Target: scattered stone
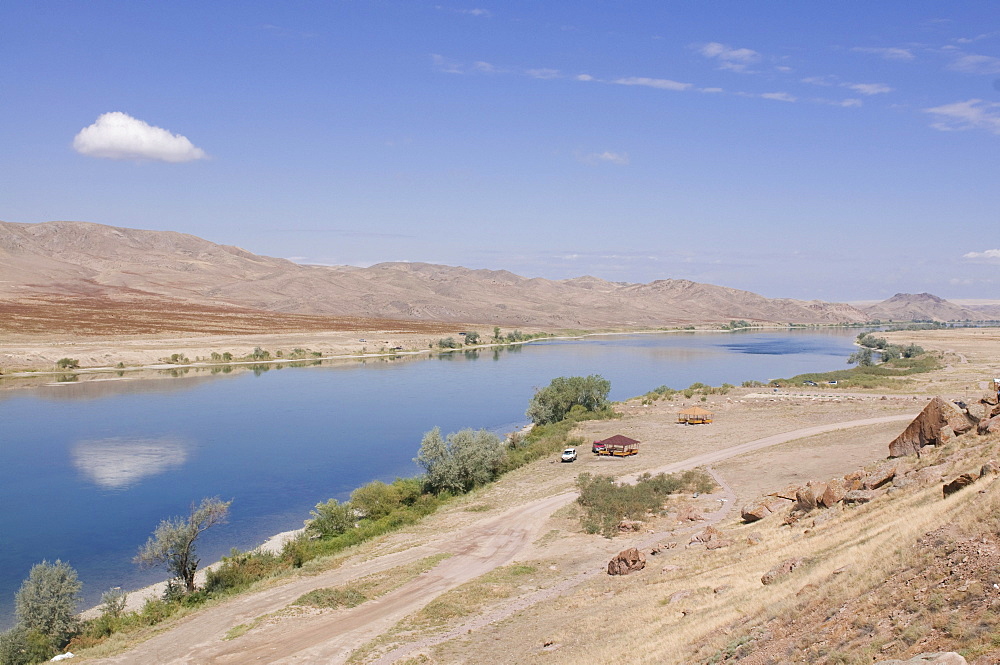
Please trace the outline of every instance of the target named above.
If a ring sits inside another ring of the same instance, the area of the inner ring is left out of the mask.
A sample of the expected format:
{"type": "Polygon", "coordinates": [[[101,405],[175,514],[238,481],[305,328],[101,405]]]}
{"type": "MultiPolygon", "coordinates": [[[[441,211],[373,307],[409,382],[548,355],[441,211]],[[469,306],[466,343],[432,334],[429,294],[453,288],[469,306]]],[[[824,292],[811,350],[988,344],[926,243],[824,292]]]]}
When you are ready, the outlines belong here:
{"type": "Polygon", "coordinates": [[[992,433],[1000,432],[1000,414],[987,419],[980,421],[977,427],[977,433],[981,435],[992,433]]]}
{"type": "Polygon", "coordinates": [[[941,445],[956,435],[969,431],[976,425],[970,417],[960,412],[950,403],[939,397],[934,397],[900,435],[889,444],[889,457],[899,457],[915,454],[919,455],[921,448],[928,445],[941,445]]]}
{"type": "Polygon", "coordinates": [[[758,503],[746,505],[741,509],[741,519],[746,523],[751,523],[762,519],[768,516],[772,513],[766,502],[758,502],[758,503]]]}
{"type": "Polygon", "coordinates": [[[943,496],[947,497],[972,484],[979,478],[975,473],[964,473],[962,474],[943,486],[943,496]]]}
{"type": "Polygon", "coordinates": [[[747,537],[747,544],[752,545],[758,544],[763,541],[763,536],[758,532],[751,532],[747,537]]]}
{"type": "Polygon", "coordinates": [[[762,584],[769,585],[778,579],[787,575],[802,564],[804,560],[802,557],[788,558],[764,574],[761,579],[762,584]]]}
{"type": "Polygon", "coordinates": [[[644,568],[646,561],[645,557],[640,551],[633,547],[622,551],[611,560],[608,565],[608,575],[626,575],[644,568]]]}
{"type": "Polygon", "coordinates": [[[846,504],[857,504],[868,503],[876,497],[876,493],[871,490],[859,489],[848,491],[845,495],[843,502],[846,504]]]}
{"type": "Polygon", "coordinates": [[[720,530],[713,526],[709,526],[701,532],[691,537],[690,542],[693,543],[706,543],[721,538],[723,534],[720,530]]]}
{"type": "Polygon", "coordinates": [[[664,566],[661,570],[662,573],[672,572],[681,569],[681,566],[671,564],[664,566]]]}
{"type": "Polygon", "coordinates": [[[827,508],[818,513],[814,519],[812,525],[814,528],[833,519],[838,515],[839,511],[829,508],[827,508]]]}
{"type": "Polygon", "coordinates": [[[980,477],[983,477],[987,475],[995,475],[1000,472],[1000,468],[998,468],[997,463],[993,460],[989,460],[982,465],[980,472],[980,477]]]}
{"type": "Polygon", "coordinates": [[[968,665],[967,659],[955,652],[930,652],[928,653],[923,653],[906,660],[894,660],[876,661],[874,665],[968,665]]]}
{"type": "Polygon", "coordinates": [[[859,471],[856,471],[844,476],[844,483],[845,491],[848,491],[862,489],[865,476],[863,472],[859,471]]]}
{"type": "Polygon", "coordinates": [[[730,585],[723,585],[713,589],[713,594],[722,594],[732,590],[733,587],[730,585]]]}
{"type": "Polygon", "coordinates": [[[695,507],[691,505],[686,505],[680,509],[677,515],[677,519],[681,522],[694,521],[700,521],[704,519],[702,513],[695,507]]]}
{"type": "Polygon", "coordinates": [[[777,492],[774,492],[769,495],[778,498],[784,499],[790,501],[795,501],[797,492],[800,488],[799,486],[791,485],[777,492]]]}
{"type": "Polygon", "coordinates": [[[689,597],[693,594],[693,590],[686,589],[685,590],[681,590],[674,593],[669,596],[668,601],[669,604],[673,604],[681,601],[689,597]]]}
{"type": "Polygon", "coordinates": [[[644,522],[636,520],[629,520],[625,519],[620,521],[618,525],[618,532],[636,532],[641,530],[644,522]]]}
{"type": "Polygon", "coordinates": [[[808,485],[799,489],[796,495],[796,509],[803,512],[809,512],[817,507],[817,496],[815,490],[808,485]]]}
{"type": "Polygon", "coordinates": [[[833,575],[837,575],[842,574],[850,570],[852,566],[848,565],[846,565],[836,569],[832,572],[833,575]]]}
{"type": "Polygon", "coordinates": [[[706,543],[706,549],[710,550],[714,550],[722,548],[727,547],[733,544],[733,540],[723,539],[714,539],[706,543]]]}

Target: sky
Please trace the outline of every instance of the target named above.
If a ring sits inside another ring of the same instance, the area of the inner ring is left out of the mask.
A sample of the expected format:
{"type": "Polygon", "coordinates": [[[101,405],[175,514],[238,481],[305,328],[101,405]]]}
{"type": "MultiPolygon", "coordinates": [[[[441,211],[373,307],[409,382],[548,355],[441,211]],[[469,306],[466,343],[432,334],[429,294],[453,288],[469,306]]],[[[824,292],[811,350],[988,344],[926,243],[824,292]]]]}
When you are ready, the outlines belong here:
{"type": "Polygon", "coordinates": [[[898,292],[930,292],[946,298],[1000,298],[1000,6],[990,2],[864,1],[842,2],[504,1],[146,2],[11,0],[0,4],[0,220],[32,223],[63,219],[185,233],[302,263],[368,265],[384,261],[423,261],[557,279],[588,275],[627,283],[678,278],[750,290],[767,296],[847,301],[884,299],[898,292]]]}

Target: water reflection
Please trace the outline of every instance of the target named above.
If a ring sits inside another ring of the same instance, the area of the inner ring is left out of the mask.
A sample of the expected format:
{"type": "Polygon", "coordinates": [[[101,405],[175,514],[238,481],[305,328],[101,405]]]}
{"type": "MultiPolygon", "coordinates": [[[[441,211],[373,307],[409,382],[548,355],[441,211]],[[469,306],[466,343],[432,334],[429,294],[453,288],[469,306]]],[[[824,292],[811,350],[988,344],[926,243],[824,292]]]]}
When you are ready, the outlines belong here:
{"type": "Polygon", "coordinates": [[[121,490],[134,485],[143,479],[182,466],[188,458],[190,446],[182,439],[169,437],[154,439],[143,439],[120,437],[84,440],[75,444],[71,452],[74,466],[90,480],[104,489],[121,490]]]}

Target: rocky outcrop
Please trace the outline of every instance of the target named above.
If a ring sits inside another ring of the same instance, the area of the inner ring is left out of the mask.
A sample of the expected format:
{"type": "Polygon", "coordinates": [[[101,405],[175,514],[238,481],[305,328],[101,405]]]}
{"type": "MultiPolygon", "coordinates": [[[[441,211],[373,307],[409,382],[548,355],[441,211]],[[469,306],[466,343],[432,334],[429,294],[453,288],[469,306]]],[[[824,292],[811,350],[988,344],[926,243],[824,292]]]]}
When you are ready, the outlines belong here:
{"type": "Polygon", "coordinates": [[[869,473],[865,478],[863,484],[863,489],[870,490],[878,489],[892,481],[896,474],[897,469],[896,465],[884,465],[869,473]]]}
{"type": "Polygon", "coordinates": [[[762,584],[767,585],[771,584],[777,580],[787,575],[802,564],[804,560],[802,557],[786,559],[763,575],[761,579],[762,584]]]}
{"type": "Polygon", "coordinates": [[[876,491],[860,489],[848,491],[845,495],[843,501],[846,504],[857,504],[868,503],[876,497],[876,491]]]}
{"type": "Polygon", "coordinates": [[[963,473],[943,486],[943,494],[945,498],[972,484],[980,477],[973,473],[963,473]]]}
{"type": "Polygon", "coordinates": [[[889,444],[889,457],[900,457],[915,454],[919,456],[921,447],[931,445],[940,445],[957,435],[971,430],[975,425],[970,418],[956,409],[953,405],[939,397],[934,397],[900,435],[889,444]]]}
{"type": "Polygon", "coordinates": [[[768,516],[777,512],[789,505],[790,501],[786,499],[772,496],[770,496],[759,501],[745,505],[741,510],[741,517],[745,523],[749,523],[761,520],[768,516]]]}
{"type": "Polygon", "coordinates": [[[980,421],[977,427],[977,433],[981,435],[1000,432],[1000,415],[998,415],[980,421]]]}
{"type": "Polygon", "coordinates": [[[645,557],[640,551],[635,548],[630,548],[622,551],[611,560],[608,565],[608,575],[626,575],[641,570],[645,567],[646,561],[645,557]]]}
{"type": "Polygon", "coordinates": [[[929,653],[923,653],[906,660],[892,660],[876,661],[875,665],[968,665],[967,659],[955,652],[931,652],[929,653]]]}
{"type": "Polygon", "coordinates": [[[819,501],[822,506],[828,508],[832,507],[843,500],[847,490],[844,483],[839,480],[835,479],[827,483],[826,488],[819,501]]]}

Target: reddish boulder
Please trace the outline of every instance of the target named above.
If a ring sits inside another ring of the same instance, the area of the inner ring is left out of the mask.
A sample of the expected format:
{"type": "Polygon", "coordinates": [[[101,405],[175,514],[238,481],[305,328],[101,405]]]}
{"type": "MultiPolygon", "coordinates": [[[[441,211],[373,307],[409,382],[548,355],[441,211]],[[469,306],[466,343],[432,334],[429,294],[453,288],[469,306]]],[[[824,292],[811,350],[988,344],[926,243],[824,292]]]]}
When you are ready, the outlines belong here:
{"type": "Polygon", "coordinates": [[[807,486],[800,488],[796,494],[796,509],[805,512],[811,511],[817,507],[818,502],[818,498],[813,487],[807,485],[807,486]]]}
{"type": "Polygon", "coordinates": [[[778,579],[787,575],[802,564],[804,559],[801,557],[787,559],[776,566],[763,575],[761,579],[762,584],[769,585],[778,579]]]}
{"type": "Polygon", "coordinates": [[[943,496],[946,497],[974,483],[979,477],[973,473],[964,473],[962,474],[943,486],[943,496]]]}
{"type": "Polygon", "coordinates": [[[876,494],[874,491],[870,490],[859,489],[846,492],[843,501],[846,504],[860,504],[869,502],[875,498],[876,494]]]}
{"type": "Polygon", "coordinates": [[[611,560],[608,565],[608,575],[626,575],[644,568],[646,561],[645,557],[640,551],[635,548],[630,548],[622,551],[611,560]]]}
{"type": "Polygon", "coordinates": [[[845,491],[857,490],[862,488],[865,478],[865,474],[861,471],[855,471],[844,476],[844,481],[845,491]]]}
{"type": "Polygon", "coordinates": [[[977,427],[977,433],[981,435],[1000,432],[1000,414],[987,419],[981,420],[977,427]]]}
{"type": "Polygon", "coordinates": [[[988,475],[995,475],[1000,472],[1000,468],[999,470],[997,464],[994,460],[989,460],[982,465],[980,472],[980,477],[988,475]]]}
{"type": "Polygon", "coordinates": [[[820,504],[828,508],[832,507],[842,500],[847,491],[843,482],[836,480],[832,480],[827,485],[826,489],[820,499],[820,504]]]}
{"type": "Polygon", "coordinates": [[[919,453],[921,448],[928,445],[940,445],[954,436],[971,430],[975,423],[966,415],[960,412],[950,403],[939,397],[934,397],[900,435],[889,444],[889,457],[899,457],[919,453]]]}
{"type": "Polygon", "coordinates": [[[863,484],[863,489],[870,490],[877,489],[891,482],[895,476],[896,472],[896,465],[884,465],[869,473],[866,477],[863,484]]]}

